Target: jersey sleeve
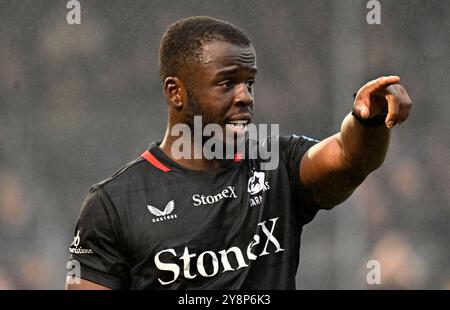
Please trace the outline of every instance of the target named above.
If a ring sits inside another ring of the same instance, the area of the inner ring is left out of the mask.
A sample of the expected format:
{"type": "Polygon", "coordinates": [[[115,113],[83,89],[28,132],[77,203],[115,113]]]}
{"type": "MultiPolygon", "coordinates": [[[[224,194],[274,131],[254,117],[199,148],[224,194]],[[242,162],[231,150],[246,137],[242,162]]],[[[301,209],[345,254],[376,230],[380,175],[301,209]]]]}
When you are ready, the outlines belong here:
{"type": "Polygon", "coordinates": [[[124,246],[122,242],[119,217],[116,210],[104,190],[98,186],[94,186],[84,201],[78,221],[76,226],[74,239],[69,249],[71,254],[71,260],[75,260],[79,263],[81,268],[80,273],[80,278],[114,289],[125,289],[129,284],[129,269],[125,255],[124,246]]]}
{"type": "Polygon", "coordinates": [[[320,141],[304,136],[290,135],[288,136],[280,136],[280,150],[284,157],[288,171],[290,184],[292,192],[292,198],[301,222],[304,225],[310,222],[316,215],[319,209],[317,204],[315,203],[310,194],[303,185],[299,177],[299,171],[300,163],[302,158],[309,148],[320,141]]]}

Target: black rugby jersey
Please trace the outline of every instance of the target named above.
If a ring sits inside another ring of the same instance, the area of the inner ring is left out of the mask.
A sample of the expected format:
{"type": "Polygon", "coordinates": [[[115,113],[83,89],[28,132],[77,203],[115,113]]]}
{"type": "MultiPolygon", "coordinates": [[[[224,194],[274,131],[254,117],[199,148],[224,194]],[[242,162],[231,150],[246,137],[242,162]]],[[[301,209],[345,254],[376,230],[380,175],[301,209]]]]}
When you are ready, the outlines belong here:
{"type": "Polygon", "coordinates": [[[75,231],[75,237],[70,247],[71,259],[77,260],[81,267],[81,278],[115,289],[295,289],[295,278],[299,261],[300,239],[303,225],[311,221],[319,209],[299,182],[299,163],[304,153],[318,141],[301,136],[279,136],[279,166],[273,170],[260,170],[260,159],[243,159],[217,171],[195,171],[187,169],[174,162],[159,149],[159,143],[154,143],[139,158],[128,164],[108,179],[93,186],[83,204],[75,231]]]}

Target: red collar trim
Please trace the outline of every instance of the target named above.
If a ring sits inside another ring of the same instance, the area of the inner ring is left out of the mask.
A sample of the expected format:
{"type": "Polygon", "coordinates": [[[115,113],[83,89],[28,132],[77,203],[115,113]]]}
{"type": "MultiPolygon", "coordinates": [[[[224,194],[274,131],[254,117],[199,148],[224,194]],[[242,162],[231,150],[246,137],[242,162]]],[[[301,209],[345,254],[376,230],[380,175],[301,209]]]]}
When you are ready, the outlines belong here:
{"type": "Polygon", "coordinates": [[[148,150],[141,154],[141,158],[142,157],[148,161],[151,164],[157,168],[163,171],[163,172],[167,172],[171,170],[171,169],[167,167],[163,164],[152,154],[151,154],[148,150]]]}

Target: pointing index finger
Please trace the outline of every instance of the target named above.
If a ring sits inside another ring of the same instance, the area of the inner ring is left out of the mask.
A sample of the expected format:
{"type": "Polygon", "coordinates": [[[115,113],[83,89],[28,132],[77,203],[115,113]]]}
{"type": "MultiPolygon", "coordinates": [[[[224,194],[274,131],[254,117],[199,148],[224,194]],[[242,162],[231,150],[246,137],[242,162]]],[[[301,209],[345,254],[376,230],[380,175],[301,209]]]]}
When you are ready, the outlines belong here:
{"type": "Polygon", "coordinates": [[[369,82],[365,85],[365,90],[371,93],[378,90],[382,90],[387,88],[390,85],[398,83],[400,81],[400,77],[398,76],[384,76],[369,82]]]}

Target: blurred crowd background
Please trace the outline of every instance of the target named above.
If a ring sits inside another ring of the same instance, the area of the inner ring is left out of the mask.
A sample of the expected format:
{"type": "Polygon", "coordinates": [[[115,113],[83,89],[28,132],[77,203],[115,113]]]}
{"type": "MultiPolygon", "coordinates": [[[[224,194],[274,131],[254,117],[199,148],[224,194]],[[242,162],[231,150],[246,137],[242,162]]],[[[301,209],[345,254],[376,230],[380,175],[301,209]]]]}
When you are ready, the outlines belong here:
{"type": "Polygon", "coordinates": [[[69,25],[66,21],[66,1],[1,0],[0,5],[0,289],[63,289],[69,252],[81,204],[91,185],[109,176],[124,164],[135,158],[153,141],[161,140],[165,129],[166,105],[158,75],[158,52],[160,38],[169,24],[180,18],[195,15],[207,15],[227,20],[242,28],[251,38],[257,51],[259,72],[256,87],[255,122],[279,123],[282,134],[296,133],[322,139],[338,131],[341,121],[351,109],[353,92],[366,82],[381,75],[399,74],[414,103],[409,121],[393,130],[391,149],[382,168],[371,175],[349,200],[331,211],[320,211],[316,219],[305,227],[297,283],[299,289],[450,289],[450,207],[449,203],[450,131],[450,1],[381,1],[381,25],[369,25],[366,21],[367,10],[365,0],[263,1],[205,1],[81,0],[81,25],[69,25]],[[381,265],[381,285],[370,285],[366,282],[367,262],[377,260],[381,265]]]}

